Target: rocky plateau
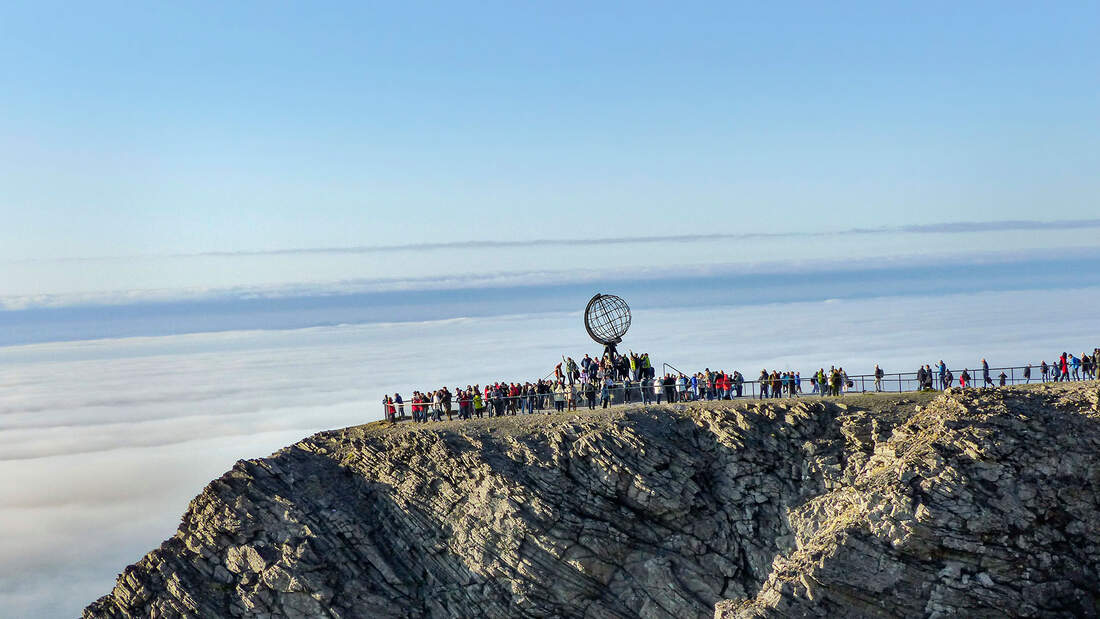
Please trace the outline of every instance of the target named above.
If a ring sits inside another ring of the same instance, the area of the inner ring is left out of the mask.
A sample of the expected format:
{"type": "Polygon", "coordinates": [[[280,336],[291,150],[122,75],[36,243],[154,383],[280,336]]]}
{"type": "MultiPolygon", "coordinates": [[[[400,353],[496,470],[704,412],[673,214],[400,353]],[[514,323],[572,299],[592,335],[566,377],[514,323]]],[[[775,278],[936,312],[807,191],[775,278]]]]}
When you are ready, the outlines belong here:
{"type": "Polygon", "coordinates": [[[857,395],[831,399],[707,402],[415,425],[375,423],[317,434],[265,458],[241,461],[192,500],[175,535],[121,573],[113,590],[86,608],[83,617],[500,617],[613,617],[737,619],[800,616],[905,617],[1096,616],[1100,609],[1100,386],[1096,381],[941,393],[857,395]]]}

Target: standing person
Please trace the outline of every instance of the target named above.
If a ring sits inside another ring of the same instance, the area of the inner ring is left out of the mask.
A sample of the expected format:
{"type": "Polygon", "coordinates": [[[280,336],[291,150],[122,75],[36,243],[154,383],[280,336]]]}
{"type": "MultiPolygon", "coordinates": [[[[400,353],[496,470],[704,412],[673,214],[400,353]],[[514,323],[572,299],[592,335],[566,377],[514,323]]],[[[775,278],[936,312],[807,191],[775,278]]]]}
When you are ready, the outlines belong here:
{"type": "Polygon", "coordinates": [[[603,381],[600,395],[602,408],[607,409],[610,402],[610,388],[612,381],[610,376],[603,381]]]}
{"type": "Polygon", "coordinates": [[[496,412],[498,417],[502,417],[506,414],[508,387],[506,384],[501,383],[494,391],[494,395],[496,412]]]}
{"type": "Polygon", "coordinates": [[[1069,356],[1069,360],[1072,370],[1072,379],[1076,381],[1076,380],[1080,380],[1080,376],[1081,360],[1071,354],[1069,356]]]}
{"type": "Polygon", "coordinates": [[[1025,379],[1025,384],[1030,383],[1031,375],[1032,364],[1028,363],[1024,370],[1023,374],[1025,379]]]}
{"type": "Polygon", "coordinates": [[[435,421],[442,421],[442,393],[440,389],[433,392],[432,403],[432,419],[435,421]]]}
{"type": "Polygon", "coordinates": [[[759,398],[764,399],[768,398],[768,385],[770,381],[770,376],[766,370],[767,369],[762,369],[758,380],[760,387],[760,393],[759,398]]]}
{"type": "Polygon", "coordinates": [[[576,400],[578,395],[574,383],[570,382],[566,389],[567,403],[567,411],[577,411],[576,400]]]}
{"type": "Polygon", "coordinates": [[[555,410],[558,412],[563,412],[565,400],[565,390],[562,382],[556,382],[553,388],[553,394],[555,406],[555,410]]]}
{"type": "Polygon", "coordinates": [[[940,382],[940,389],[944,391],[948,385],[946,378],[947,374],[947,369],[946,365],[943,360],[940,360],[938,367],[939,378],[940,382]]]}
{"type": "Polygon", "coordinates": [[[884,372],[877,363],[874,371],[874,382],[875,392],[882,392],[882,379],[884,375],[884,372]]]}
{"type": "Polygon", "coordinates": [[[584,384],[584,394],[587,401],[588,410],[594,410],[596,406],[596,384],[591,381],[584,384]]]}
{"type": "Polygon", "coordinates": [[[993,386],[993,382],[990,376],[989,369],[989,365],[984,357],[981,361],[982,366],[983,380],[984,386],[993,386]]]}
{"type": "Polygon", "coordinates": [[[736,397],[738,398],[742,397],[743,392],[743,388],[744,378],[739,371],[735,370],[733,377],[733,385],[736,393],[736,397]]]}
{"type": "Polygon", "coordinates": [[[1043,359],[1040,366],[1041,374],[1041,378],[1044,383],[1048,381],[1049,373],[1049,366],[1043,359]]]}
{"type": "Polygon", "coordinates": [[[1003,371],[999,374],[999,385],[1002,387],[1006,386],[1006,382],[1007,376],[1003,371]]]}
{"type": "Polygon", "coordinates": [[[479,388],[475,385],[473,393],[473,404],[474,412],[479,419],[483,417],[484,409],[484,403],[479,388]]]}
{"type": "Polygon", "coordinates": [[[404,401],[399,393],[394,393],[394,402],[397,408],[397,412],[399,419],[403,421],[405,417],[404,405],[404,401]]]}
{"type": "Polygon", "coordinates": [[[967,388],[970,377],[968,372],[968,368],[965,368],[959,378],[960,387],[964,389],[967,388]]]}

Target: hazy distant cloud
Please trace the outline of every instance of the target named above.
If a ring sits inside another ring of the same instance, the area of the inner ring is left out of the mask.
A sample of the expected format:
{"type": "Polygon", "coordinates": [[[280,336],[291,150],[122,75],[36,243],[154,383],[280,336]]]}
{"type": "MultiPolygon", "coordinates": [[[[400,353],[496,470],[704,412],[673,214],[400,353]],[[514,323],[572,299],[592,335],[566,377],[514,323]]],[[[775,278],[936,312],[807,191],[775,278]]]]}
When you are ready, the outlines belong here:
{"type": "Polygon", "coordinates": [[[142,256],[101,256],[22,260],[17,262],[75,262],[129,260],[144,257],[180,258],[195,257],[246,257],[271,256],[365,254],[433,250],[464,249],[491,249],[545,247],[573,247],[710,241],[836,237],[856,235],[903,234],[955,234],[1023,230],[1066,230],[1088,228],[1100,228],[1100,218],[1052,221],[1020,220],[938,223],[867,228],[852,228],[834,231],[806,232],[743,232],[579,238],[549,238],[522,240],[477,239],[473,240],[411,243],[406,244],[316,247],[164,254],[153,254],[142,256]]]}
{"type": "Polygon", "coordinates": [[[756,239],[814,237],[905,233],[914,234],[970,233],[979,232],[1045,229],[1075,229],[1100,227],[1100,219],[1045,221],[1023,220],[943,223],[870,228],[857,228],[835,231],[813,232],[757,232],[605,237],[574,239],[492,240],[488,239],[464,241],[430,242],[395,245],[301,248],[230,252],[207,252],[187,255],[202,256],[248,256],[314,254],[350,254],[471,248],[478,249],[524,247],[552,247],[603,246],[611,244],[636,244],[703,241],[710,240],[745,240],[756,239]]]}
{"type": "MultiPolygon", "coordinates": [[[[662,265],[582,269],[505,271],[402,278],[366,278],[321,282],[310,282],[218,288],[192,288],[103,291],[75,293],[0,296],[0,312],[50,308],[81,307],[114,307],[146,304],[235,300],[264,300],[335,297],[377,293],[474,290],[612,282],[657,281],[772,274],[789,275],[906,269],[918,264],[927,269],[944,266],[1007,264],[1050,259],[1050,252],[1045,250],[960,252],[933,255],[903,254],[852,259],[803,259],[693,265],[662,265]]],[[[1058,257],[1091,260],[1100,259],[1100,248],[1093,247],[1059,248],[1058,257]]],[[[1015,222],[1022,227],[1027,222],[1015,222]]]]}

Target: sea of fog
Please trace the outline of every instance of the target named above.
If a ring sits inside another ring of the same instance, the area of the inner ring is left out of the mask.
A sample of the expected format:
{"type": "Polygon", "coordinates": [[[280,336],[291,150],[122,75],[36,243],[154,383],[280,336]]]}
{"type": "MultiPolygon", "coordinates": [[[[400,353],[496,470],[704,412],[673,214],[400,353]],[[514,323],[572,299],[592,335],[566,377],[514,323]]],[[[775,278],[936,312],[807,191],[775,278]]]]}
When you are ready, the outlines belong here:
{"type": "MultiPolygon", "coordinates": [[[[32,343],[0,347],[0,607],[6,617],[69,617],[110,588],[120,570],[172,535],[191,498],[239,459],[261,457],[312,433],[379,419],[382,394],[505,379],[535,379],[546,375],[563,353],[576,357],[599,349],[585,335],[579,311],[560,311],[560,307],[582,308],[590,290],[529,291],[529,299],[547,300],[544,311],[517,313],[515,307],[544,308],[489,292],[480,299],[482,310],[465,317],[462,303],[418,309],[433,316],[451,314],[457,317],[416,321],[417,311],[393,321],[272,329],[263,312],[233,318],[265,328],[32,343]]],[[[994,366],[1048,360],[1061,351],[1090,349],[1099,344],[1094,309],[1100,305],[1100,285],[1071,287],[1065,278],[1050,277],[1051,289],[1029,279],[1021,290],[983,290],[982,274],[1004,286],[1006,274],[977,267],[970,275],[945,273],[948,290],[932,290],[918,278],[911,288],[894,287],[891,296],[872,295],[874,286],[828,278],[805,279],[815,298],[759,298],[737,305],[728,279],[713,279],[711,303],[675,303],[683,282],[659,281],[633,289],[636,296],[665,302],[639,303],[624,348],[650,352],[659,369],[666,362],[682,369],[738,369],[751,378],[763,368],[810,370],[836,363],[857,374],[880,364],[888,371],[914,371],[918,364],[944,360],[952,367],[974,366],[985,356],[994,366]]],[[[693,281],[693,291],[707,289],[706,281],[693,281]]]]}

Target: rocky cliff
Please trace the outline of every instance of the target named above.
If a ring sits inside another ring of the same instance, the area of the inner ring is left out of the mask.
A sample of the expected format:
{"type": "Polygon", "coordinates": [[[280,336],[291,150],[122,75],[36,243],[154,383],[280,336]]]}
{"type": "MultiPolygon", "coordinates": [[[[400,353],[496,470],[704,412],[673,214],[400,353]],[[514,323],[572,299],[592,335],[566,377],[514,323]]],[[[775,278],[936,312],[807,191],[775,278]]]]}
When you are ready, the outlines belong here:
{"type": "Polygon", "coordinates": [[[175,536],[122,573],[113,591],[86,608],[85,617],[620,617],[921,616],[1094,616],[1100,603],[1100,424],[1096,382],[958,393],[847,397],[827,403],[819,400],[694,404],[393,427],[376,424],[318,434],[264,459],[242,461],[193,500],[175,536]]]}

